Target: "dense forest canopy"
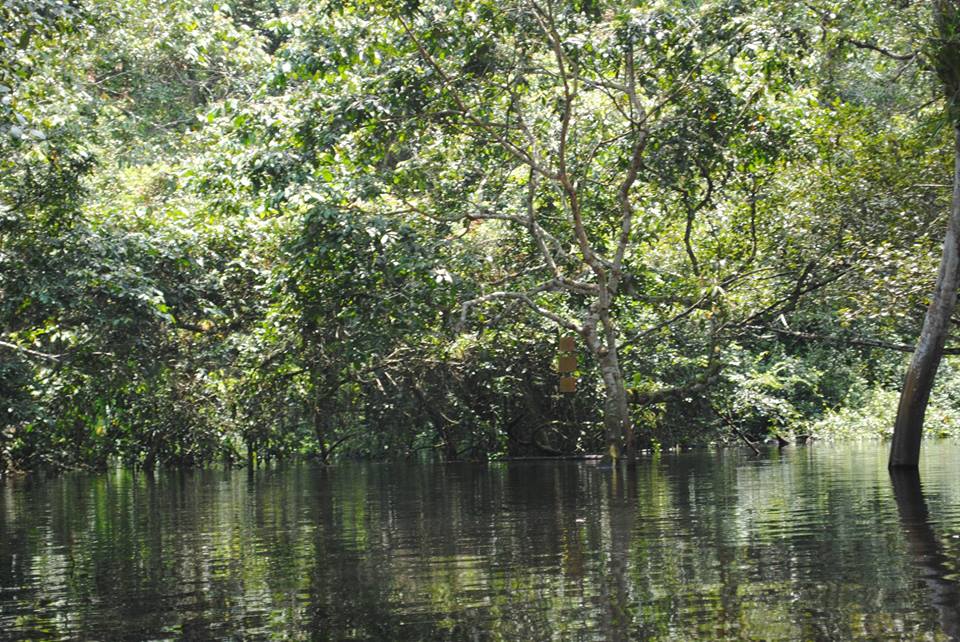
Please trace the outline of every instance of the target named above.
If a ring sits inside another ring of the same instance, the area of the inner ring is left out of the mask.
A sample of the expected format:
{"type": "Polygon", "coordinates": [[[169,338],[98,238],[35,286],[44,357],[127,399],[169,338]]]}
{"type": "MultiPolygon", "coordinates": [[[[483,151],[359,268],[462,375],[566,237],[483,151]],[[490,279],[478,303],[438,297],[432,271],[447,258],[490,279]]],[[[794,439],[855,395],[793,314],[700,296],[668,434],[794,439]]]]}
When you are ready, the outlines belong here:
{"type": "MultiPolygon", "coordinates": [[[[437,451],[447,458],[603,452],[618,456],[646,448],[806,434],[890,433],[901,378],[932,290],[951,198],[954,132],[930,42],[931,6],[919,2],[742,0],[619,2],[531,0],[290,1],[4,0],[0,6],[0,470],[102,465],[113,459],[147,465],[291,456],[390,458],[437,451]],[[558,393],[558,339],[575,336],[577,391],[558,393]]],[[[942,366],[928,426],[950,433],[949,403],[960,402],[960,374],[949,360],[942,366]]]]}

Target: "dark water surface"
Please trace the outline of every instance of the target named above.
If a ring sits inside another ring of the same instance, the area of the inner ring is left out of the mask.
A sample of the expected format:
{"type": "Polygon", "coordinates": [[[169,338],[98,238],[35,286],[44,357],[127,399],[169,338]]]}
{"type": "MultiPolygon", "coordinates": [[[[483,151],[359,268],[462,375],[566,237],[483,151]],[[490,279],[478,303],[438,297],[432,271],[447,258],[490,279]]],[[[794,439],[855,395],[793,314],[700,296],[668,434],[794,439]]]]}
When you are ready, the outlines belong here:
{"type": "Polygon", "coordinates": [[[487,465],[343,465],[327,469],[301,464],[273,470],[165,471],[152,476],[126,471],[0,483],[0,639],[505,639],[509,640],[678,639],[949,639],[958,635],[960,546],[960,445],[948,442],[927,443],[920,477],[891,477],[886,470],[886,445],[815,446],[768,453],[759,458],[733,451],[665,455],[614,471],[577,463],[494,463],[487,465]]]}

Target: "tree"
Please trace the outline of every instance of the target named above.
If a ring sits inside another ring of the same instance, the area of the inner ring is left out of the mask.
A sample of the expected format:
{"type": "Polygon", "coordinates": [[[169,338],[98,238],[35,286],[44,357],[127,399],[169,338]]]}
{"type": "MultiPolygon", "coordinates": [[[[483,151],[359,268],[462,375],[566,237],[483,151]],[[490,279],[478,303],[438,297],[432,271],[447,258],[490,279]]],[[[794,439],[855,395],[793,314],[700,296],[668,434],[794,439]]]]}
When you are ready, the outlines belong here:
{"type": "Polygon", "coordinates": [[[724,289],[747,279],[758,257],[757,199],[789,129],[770,122],[763,94],[787,90],[776,86],[778,62],[769,50],[783,48],[774,30],[747,28],[748,18],[735,7],[722,4],[693,10],[669,5],[635,11],[616,5],[522,1],[507,3],[475,2],[449,7],[441,3],[421,3],[411,18],[386,8],[377,63],[361,75],[355,102],[375,96],[383,105],[363,123],[380,149],[379,190],[402,207],[442,221],[465,221],[466,236],[502,244],[507,265],[462,302],[462,325],[479,306],[516,302],[581,339],[586,352],[598,366],[605,397],[603,410],[606,455],[617,460],[634,440],[630,403],[647,404],[703,391],[720,369],[720,332],[726,328],[724,289]],[[650,336],[692,316],[706,327],[701,372],[675,386],[631,392],[621,353],[626,343],[650,336]],[[650,302],[641,288],[646,277],[663,271],[663,258],[644,249],[670,239],[684,249],[676,285],[694,293],[680,311],[626,334],[631,308],[650,302]],[[731,233],[753,225],[753,234],[731,233]]]}
{"type": "Polygon", "coordinates": [[[219,455],[376,457],[440,448],[447,458],[603,451],[612,459],[643,447],[788,432],[861,391],[895,386],[899,355],[915,328],[940,238],[930,230],[946,209],[941,178],[949,161],[916,53],[905,50],[928,17],[916,3],[736,1],[389,0],[259,0],[147,3],[124,0],[12,0],[0,5],[0,303],[0,457],[17,467],[101,465],[114,456],[135,463],[199,463],[219,455]],[[579,336],[577,396],[557,395],[555,362],[557,330],[579,336]]]}
{"type": "Polygon", "coordinates": [[[960,283],[960,4],[955,0],[933,0],[934,23],[937,35],[933,43],[932,59],[945,96],[949,121],[954,133],[955,164],[952,199],[940,265],[932,298],[926,313],[919,340],[906,374],[899,402],[889,463],[890,467],[916,467],[918,463],[925,414],[934,380],[942,358],[960,283]]]}

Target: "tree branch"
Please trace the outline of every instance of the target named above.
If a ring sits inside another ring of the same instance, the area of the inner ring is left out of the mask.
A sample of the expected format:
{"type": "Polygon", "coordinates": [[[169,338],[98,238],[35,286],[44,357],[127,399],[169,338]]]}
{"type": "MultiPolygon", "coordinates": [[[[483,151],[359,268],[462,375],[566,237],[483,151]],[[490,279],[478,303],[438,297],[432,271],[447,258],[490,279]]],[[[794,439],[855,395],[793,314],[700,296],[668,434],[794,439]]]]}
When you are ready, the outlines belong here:
{"type": "MultiPolygon", "coordinates": [[[[426,49],[403,18],[398,15],[396,18],[401,25],[405,33],[411,38],[422,58],[437,72],[463,116],[467,118],[471,126],[484,128],[489,130],[488,123],[471,115],[471,111],[456,89],[454,84],[449,76],[426,49]]],[[[494,139],[506,150],[520,161],[533,168],[539,173],[548,178],[556,179],[556,175],[543,166],[529,153],[507,139],[494,128],[493,133],[494,139]]]]}
{"type": "Polygon", "coordinates": [[[530,294],[548,290],[553,283],[552,281],[528,293],[500,291],[490,293],[462,303],[460,324],[465,326],[470,308],[482,303],[497,299],[510,299],[520,301],[536,313],[555,322],[562,327],[582,335],[583,330],[581,326],[570,320],[548,310],[539,305],[531,298],[530,294]]]}
{"type": "Polygon", "coordinates": [[[919,52],[913,52],[906,54],[898,54],[869,41],[861,41],[845,36],[840,39],[839,43],[847,43],[852,45],[857,48],[871,50],[891,59],[902,61],[909,61],[919,57],[919,52]]]}
{"type": "Polygon", "coordinates": [[[664,388],[642,392],[634,388],[628,390],[630,403],[637,405],[649,405],[666,401],[672,398],[680,397],[704,391],[715,382],[724,366],[719,360],[714,359],[712,364],[693,382],[687,385],[664,388]]]}
{"type": "Polygon", "coordinates": [[[46,353],[22,347],[16,344],[0,340],[0,347],[3,347],[20,352],[29,356],[51,361],[58,362],[66,355],[62,354],[54,354],[46,353]]]}
{"type": "MultiPolygon", "coordinates": [[[[849,338],[796,331],[770,326],[754,326],[753,329],[769,331],[807,341],[820,341],[830,343],[854,346],[871,347],[907,353],[915,352],[916,345],[894,343],[868,338],[849,338]]],[[[945,348],[943,353],[953,355],[960,354],[960,348],[945,348]]]]}

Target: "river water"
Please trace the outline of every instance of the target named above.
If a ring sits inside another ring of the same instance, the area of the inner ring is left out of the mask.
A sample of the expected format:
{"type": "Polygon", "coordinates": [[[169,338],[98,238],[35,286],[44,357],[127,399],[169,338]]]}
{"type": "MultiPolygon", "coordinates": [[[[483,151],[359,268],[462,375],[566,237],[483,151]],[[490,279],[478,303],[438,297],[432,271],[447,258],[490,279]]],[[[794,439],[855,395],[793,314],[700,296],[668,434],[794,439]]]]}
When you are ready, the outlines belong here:
{"type": "Polygon", "coordinates": [[[817,445],[755,455],[734,451],[664,454],[615,471],[584,463],[555,462],[425,465],[292,465],[266,470],[163,471],[152,475],[121,470],[100,474],[72,474],[49,480],[19,479],[0,484],[0,639],[139,640],[143,639],[598,640],[655,639],[957,639],[960,616],[960,445],[949,442],[926,443],[919,477],[888,475],[885,444],[817,445]]]}

